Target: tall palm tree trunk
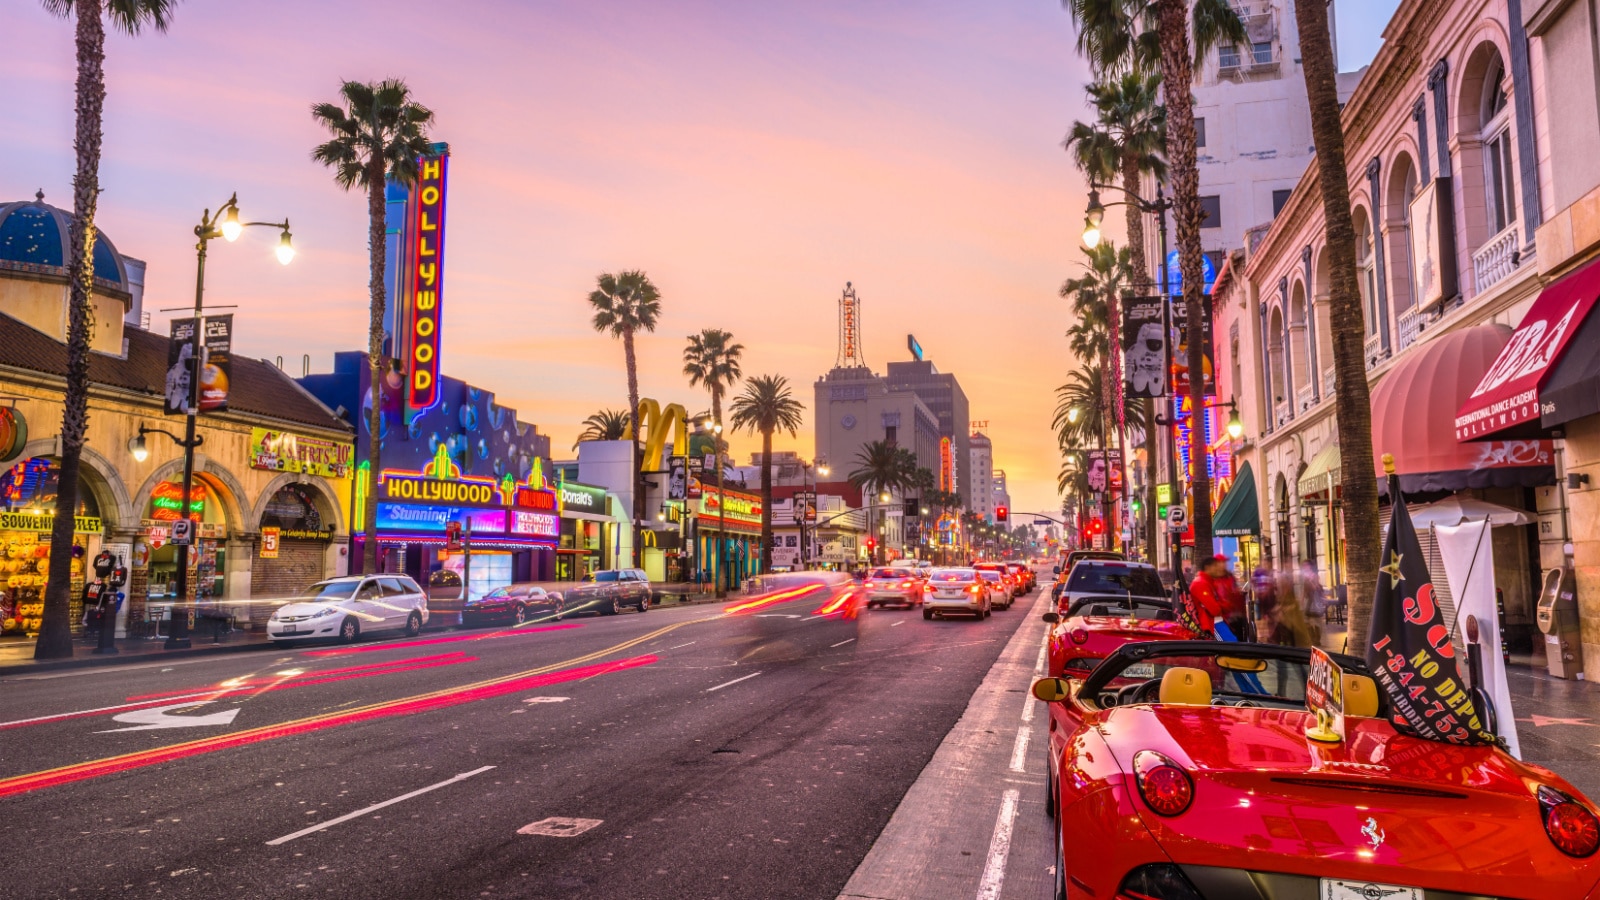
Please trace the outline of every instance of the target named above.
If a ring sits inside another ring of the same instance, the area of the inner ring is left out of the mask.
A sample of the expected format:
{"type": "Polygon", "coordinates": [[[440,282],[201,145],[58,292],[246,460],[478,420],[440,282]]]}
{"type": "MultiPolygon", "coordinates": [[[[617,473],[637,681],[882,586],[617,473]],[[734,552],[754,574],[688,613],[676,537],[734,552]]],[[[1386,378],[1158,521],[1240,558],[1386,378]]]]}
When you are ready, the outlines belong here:
{"type": "MultiPolygon", "coordinates": [[[[371,408],[368,423],[369,487],[366,494],[364,516],[363,575],[378,572],[378,542],[377,509],[381,468],[381,443],[384,366],[383,353],[384,319],[386,308],[386,198],[385,161],[381,154],[376,154],[368,165],[369,239],[369,367],[371,408]]],[[[415,361],[407,360],[408,368],[415,361]]]]}
{"type": "Polygon", "coordinates": [[[773,429],[762,429],[763,458],[761,490],[762,506],[761,545],[762,549],[761,562],[761,571],[766,573],[771,571],[773,538],[771,513],[772,499],[772,449],[773,429]]]}
{"type": "Polygon", "coordinates": [[[97,235],[94,224],[98,195],[98,170],[102,141],[104,30],[101,0],[77,0],[75,37],[78,73],[76,86],[74,214],[69,230],[72,252],[69,262],[69,321],[67,346],[68,364],[61,434],[61,452],[55,518],[52,526],[48,576],[40,635],[35,646],[35,659],[71,657],[71,564],[76,510],[78,506],[80,462],[86,435],[90,342],[92,328],[93,250],[97,235]]]}
{"type": "MultiPolygon", "coordinates": [[[[629,401],[629,412],[632,438],[630,456],[633,485],[632,533],[633,562],[636,567],[643,568],[643,549],[644,487],[641,458],[639,452],[639,443],[644,437],[639,417],[640,404],[637,363],[633,329],[623,330],[623,340],[629,401]]],[[[653,422],[652,427],[664,427],[664,422],[653,422]]]]}
{"type": "Polygon", "coordinates": [[[1330,320],[1336,376],[1336,421],[1342,465],[1342,506],[1344,512],[1350,651],[1360,656],[1366,645],[1373,593],[1381,551],[1370,403],[1363,342],[1364,328],[1358,289],[1354,230],[1350,208],[1348,177],[1326,0],[1298,0],[1296,11],[1304,76],[1307,85],[1330,264],[1330,320]]]}
{"type": "Polygon", "coordinates": [[[1205,417],[1203,319],[1205,301],[1200,237],[1201,211],[1199,203],[1196,140],[1192,93],[1192,65],[1188,37],[1188,12],[1186,0],[1160,0],[1157,22],[1167,115],[1167,155],[1174,196],[1174,220],[1187,317],[1187,360],[1191,406],[1190,477],[1193,512],[1191,518],[1197,562],[1212,553],[1212,516],[1204,434],[1205,417]]]}
{"type": "MultiPolygon", "coordinates": [[[[714,454],[716,467],[718,500],[718,528],[717,547],[715,558],[717,562],[715,574],[716,582],[716,597],[720,599],[725,597],[731,580],[728,576],[728,557],[729,543],[726,531],[726,510],[727,502],[725,486],[725,468],[722,457],[723,442],[720,428],[713,430],[714,454]]],[[[713,422],[717,427],[722,425],[721,390],[714,387],[711,393],[713,422]]]]}
{"type": "MultiPolygon", "coordinates": [[[[1140,160],[1137,155],[1129,154],[1123,157],[1121,179],[1130,201],[1125,204],[1127,243],[1130,256],[1130,266],[1134,273],[1134,287],[1137,292],[1147,292],[1153,283],[1146,257],[1144,225],[1144,214],[1131,199],[1140,195],[1140,160]]],[[[1112,342],[1118,341],[1118,335],[1111,334],[1112,342]]]]}

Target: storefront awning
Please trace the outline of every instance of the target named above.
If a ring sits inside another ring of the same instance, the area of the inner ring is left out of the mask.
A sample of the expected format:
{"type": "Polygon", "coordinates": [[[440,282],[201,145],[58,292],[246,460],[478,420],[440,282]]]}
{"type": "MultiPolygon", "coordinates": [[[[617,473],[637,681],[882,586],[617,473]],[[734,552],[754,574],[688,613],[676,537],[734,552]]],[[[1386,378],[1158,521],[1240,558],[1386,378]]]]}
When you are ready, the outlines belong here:
{"type": "Polygon", "coordinates": [[[1330,484],[1336,491],[1340,485],[1342,477],[1340,448],[1337,444],[1329,444],[1316,454],[1298,480],[1298,492],[1301,498],[1317,495],[1330,490],[1330,484]]]}
{"type": "Polygon", "coordinates": [[[1570,342],[1570,349],[1557,360],[1539,394],[1540,424],[1546,428],[1553,428],[1582,417],[1600,412],[1600,314],[1587,317],[1570,342]]]}
{"type": "Polygon", "coordinates": [[[1486,439],[1463,443],[1452,436],[1452,424],[1461,421],[1455,413],[1469,404],[1469,397],[1502,355],[1509,331],[1505,326],[1488,324],[1459,329],[1432,340],[1405,355],[1372,391],[1373,466],[1381,491],[1387,490],[1382,471],[1382,455],[1393,454],[1403,492],[1412,493],[1492,487],[1525,487],[1554,483],[1552,444],[1539,440],[1486,439]]]}
{"type": "Polygon", "coordinates": [[[1220,505],[1213,521],[1213,535],[1225,537],[1260,535],[1260,520],[1256,487],[1251,466],[1246,461],[1237,472],[1232,486],[1220,505]]]}
{"type": "Polygon", "coordinates": [[[1556,363],[1583,325],[1600,294],[1600,260],[1595,260],[1550,284],[1541,293],[1501,351],[1464,398],[1454,415],[1454,430],[1457,441],[1481,441],[1493,435],[1504,437],[1535,437],[1542,431],[1540,411],[1542,391],[1556,363]]]}

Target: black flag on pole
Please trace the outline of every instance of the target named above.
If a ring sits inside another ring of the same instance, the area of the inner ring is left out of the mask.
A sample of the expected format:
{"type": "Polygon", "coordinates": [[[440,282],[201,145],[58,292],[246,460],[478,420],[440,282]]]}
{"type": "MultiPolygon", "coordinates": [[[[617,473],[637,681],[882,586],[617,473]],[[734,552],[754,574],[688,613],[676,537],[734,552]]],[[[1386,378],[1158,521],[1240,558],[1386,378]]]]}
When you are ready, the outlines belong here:
{"type": "Polygon", "coordinates": [[[1390,474],[1389,495],[1395,499],[1391,519],[1383,547],[1370,624],[1366,659],[1375,679],[1388,697],[1391,721],[1398,732],[1421,738],[1455,744],[1496,744],[1461,677],[1448,625],[1438,604],[1416,532],[1398,485],[1398,478],[1390,474]]]}

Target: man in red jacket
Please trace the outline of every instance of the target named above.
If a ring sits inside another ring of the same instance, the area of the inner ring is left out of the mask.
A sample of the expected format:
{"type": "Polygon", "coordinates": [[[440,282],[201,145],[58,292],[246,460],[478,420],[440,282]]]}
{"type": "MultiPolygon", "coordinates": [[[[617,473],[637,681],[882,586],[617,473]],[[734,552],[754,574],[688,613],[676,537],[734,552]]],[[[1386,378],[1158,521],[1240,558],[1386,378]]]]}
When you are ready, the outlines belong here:
{"type": "Polygon", "coordinates": [[[1243,640],[1245,636],[1243,628],[1245,621],[1243,598],[1232,576],[1228,571],[1225,557],[1218,555],[1206,560],[1200,573],[1190,585],[1190,592],[1195,601],[1194,606],[1201,625],[1208,630],[1214,630],[1219,620],[1226,625],[1234,640],[1243,640]]]}

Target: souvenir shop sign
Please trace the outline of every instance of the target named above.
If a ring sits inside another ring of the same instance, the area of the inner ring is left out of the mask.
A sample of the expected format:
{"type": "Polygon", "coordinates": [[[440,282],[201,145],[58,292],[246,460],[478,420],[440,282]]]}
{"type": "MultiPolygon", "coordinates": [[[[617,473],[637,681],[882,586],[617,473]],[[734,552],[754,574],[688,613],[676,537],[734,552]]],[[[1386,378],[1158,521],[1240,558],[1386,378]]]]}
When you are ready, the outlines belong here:
{"type": "Polygon", "coordinates": [[[492,482],[462,479],[436,479],[417,474],[385,471],[381,482],[380,497],[391,500],[483,506],[499,506],[501,498],[498,486],[492,482]]]}
{"type": "Polygon", "coordinates": [[[354,451],[352,444],[300,436],[289,432],[260,428],[252,428],[249,463],[252,468],[274,471],[317,475],[326,478],[343,478],[350,474],[354,451]]]}
{"type": "Polygon", "coordinates": [[[538,510],[557,510],[558,504],[556,492],[525,486],[516,488],[515,495],[515,506],[523,508],[538,510]]]}
{"type": "MultiPolygon", "coordinates": [[[[0,531],[22,531],[47,533],[53,530],[55,516],[53,512],[45,511],[37,513],[8,511],[0,513],[0,531]]],[[[74,516],[74,533],[100,533],[104,530],[102,521],[99,517],[83,516],[74,516]]]]}
{"type": "Polygon", "coordinates": [[[727,520],[757,525],[761,523],[762,509],[759,497],[729,493],[721,496],[714,487],[706,486],[700,504],[700,514],[716,518],[725,513],[727,520]],[[726,496],[726,504],[721,502],[722,496],[726,496]]]}
{"type": "Polygon", "coordinates": [[[556,538],[560,536],[560,518],[546,514],[513,510],[510,514],[510,533],[514,534],[556,538]]]}
{"type": "Polygon", "coordinates": [[[266,526],[261,529],[261,539],[259,557],[263,559],[278,559],[281,542],[281,529],[274,526],[266,526]]]}

